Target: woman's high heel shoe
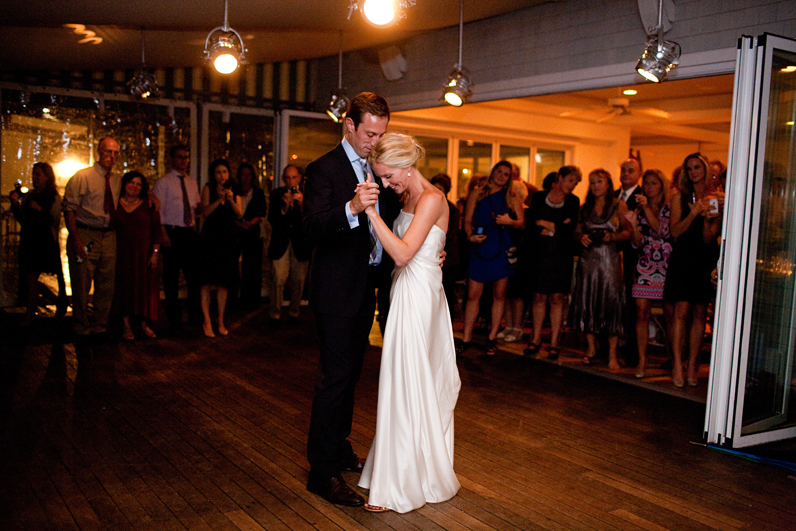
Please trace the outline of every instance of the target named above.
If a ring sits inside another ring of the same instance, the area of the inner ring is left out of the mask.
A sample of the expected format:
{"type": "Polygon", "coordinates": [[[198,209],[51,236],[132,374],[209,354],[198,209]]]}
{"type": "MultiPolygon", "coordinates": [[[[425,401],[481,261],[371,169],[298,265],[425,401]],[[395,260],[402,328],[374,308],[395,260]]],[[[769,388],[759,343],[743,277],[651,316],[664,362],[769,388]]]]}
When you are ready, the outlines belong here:
{"type": "Polygon", "coordinates": [[[212,324],[208,323],[203,323],[203,331],[205,336],[209,338],[215,338],[215,335],[213,331],[212,324]]]}

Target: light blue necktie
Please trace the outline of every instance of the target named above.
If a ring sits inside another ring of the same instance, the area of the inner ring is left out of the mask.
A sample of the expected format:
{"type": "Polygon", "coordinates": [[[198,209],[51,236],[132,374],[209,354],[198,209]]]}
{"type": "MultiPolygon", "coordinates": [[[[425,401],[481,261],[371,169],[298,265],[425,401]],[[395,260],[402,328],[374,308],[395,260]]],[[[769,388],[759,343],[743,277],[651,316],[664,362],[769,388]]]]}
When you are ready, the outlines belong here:
{"type": "MultiPolygon", "coordinates": [[[[375,264],[377,257],[377,240],[375,232],[372,225],[368,219],[369,232],[370,234],[370,253],[369,264],[375,264]]],[[[363,182],[367,182],[367,176],[368,172],[366,159],[360,158],[360,163],[362,170],[363,178],[363,182]]]]}

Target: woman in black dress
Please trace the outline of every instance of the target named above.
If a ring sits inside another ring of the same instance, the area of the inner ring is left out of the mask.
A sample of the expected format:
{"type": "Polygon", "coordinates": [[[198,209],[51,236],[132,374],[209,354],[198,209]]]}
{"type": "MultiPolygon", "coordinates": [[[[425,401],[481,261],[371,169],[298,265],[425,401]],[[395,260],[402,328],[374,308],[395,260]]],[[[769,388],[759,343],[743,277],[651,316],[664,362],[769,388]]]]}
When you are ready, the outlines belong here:
{"type": "Polygon", "coordinates": [[[242,205],[241,198],[233,193],[229,163],[221,158],[211,163],[209,171],[209,181],[203,188],[201,196],[201,216],[203,221],[200,236],[203,259],[203,273],[201,285],[201,304],[203,315],[203,331],[206,337],[215,337],[210,316],[210,300],[211,288],[215,287],[218,313],[218,330],[220,335],[225,336],[229,333],[224,322],[224,316],[229,286],[235,282],[237,277],[238,258],[235,221],[242,217],[242,205]]]}
{"type": "Polygon", "coordinates": [[[697,386],[696,363],[704,336],[708,304],[716,297],[710,276],[716,265],[719,255],[718,235],[721,227],[723,201],[719,192],[713,190],[710,183],[710,166],[706,156],[694,152],[685,158],[678,182],[679,191],[674,194],[671,203],[671,233],[675,240],[668,266],[663,298],[665,303],[674,304],[674,318],[670,328],[670,338],[674,360],[672,377],[675,387],[684,386],[682,359],[687,343],[689,350],[686,381],[691,386],[697,386]],[[687,326],[689,311],[692,317],[690,328],[687,326]]]}
{"type": "Polygon", "coordinates": [[[240,302],[245,308],[254,308],[259,304],[261,295],[262,275],[263,241],[261,230],[261,222],[266,215],[267,209],[265,195],[259,185],[256,171],[250,163],[243,163],[238,166],[236,177],[238,182],[243,212],[243,218],[236,222],[239,232],[240,239],[241,261],[240,302]]]}
{"type": "Polygon", "coordinates": [[[20,298],[27,300],[27,312],[22,324],[27,325],[31,324],[35,314],[38,291],[38,278],[41,273],[56,273],[59,289],[56,316],[62,316],[66,310],[67,302],[64,277],[60,259],[60,251],[57,237],[61,215],[61,198],[55,187],[55,176],[51,165],[42,161],[33,165],[32,176],[33,190],[24,196],[16,190],[10,194],[12,212],[21,226],[19,252],[20,298]]]}
{"type": "Polygon", "coordinates": [[[562,323],[565,298],[571,291],[574,248],[573,236],[577,225],[580,201],[572,192],[582,178],[579,168],[572,166],[563,166],[558,172],[552,189],[536,192],[526,213],[526,259],[520,262],[528,265],[523,272],[528,280],[528,288],[532,299],[533,333],[528,346],[524,351],[525,355],[536,355],[541,347],[542,324],[546,313],[547,302],[550,301],[551,342],[547,352],[550,360],[557,360],[559,353],[558,341],[562,323]]]}

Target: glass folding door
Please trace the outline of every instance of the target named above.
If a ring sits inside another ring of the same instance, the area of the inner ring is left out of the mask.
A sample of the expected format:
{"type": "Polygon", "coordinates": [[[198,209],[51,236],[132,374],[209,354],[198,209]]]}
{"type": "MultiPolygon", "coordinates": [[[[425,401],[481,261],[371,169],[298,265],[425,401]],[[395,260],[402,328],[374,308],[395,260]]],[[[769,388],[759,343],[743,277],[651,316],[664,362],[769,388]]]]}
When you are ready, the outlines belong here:
{"type": "Polygon", "coordinates": [[[269,189],[274,170],[274,144],[275,132],[273,111],[243,107],[235,107],[217,104],[206,104],[201,107],[203,111],[202,128],[202,154],[201,169],[197,176],[200,186],[208,180],[207,172],[210,164],[213,160],[221,158],[229,161],[233,174],[240,164],[245,162],[251,164],[258,173],[259,184],[265,189],[269,189]]]}
{"type": "Polygon", "coordinates": [[[741,39],[737,72],[733,140],[725,215],[723,270],[717,315],[717,340],[715,344],[706,426],[709,442],[736,447],[749,446],[796,436],[796,405],[794,401],[794,357],[796,350],[796,177],[796,41],[765,35],[756,39],[741,39]]]}
{"type": "MultiPolygon", "coordinates": [[[[325,113],[318,113],[302,111],[282,111],[280,118],[280,143],[277,152],[277,173],[281,175],[281,170],[288,164],[293,164],[304,170],[308,164],[334,148],[343,139],[343,124],[333,122],[325,113]]],[[[278,182],[274,186],[282,185],[278,182]]]]}

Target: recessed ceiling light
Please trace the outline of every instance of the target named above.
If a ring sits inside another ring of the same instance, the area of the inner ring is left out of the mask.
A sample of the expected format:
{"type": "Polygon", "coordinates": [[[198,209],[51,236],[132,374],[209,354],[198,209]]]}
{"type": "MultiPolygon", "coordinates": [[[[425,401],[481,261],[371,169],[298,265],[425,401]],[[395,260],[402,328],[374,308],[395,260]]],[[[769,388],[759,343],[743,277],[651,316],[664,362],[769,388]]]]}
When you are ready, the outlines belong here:
{"type": "Polygon", "coordinates": [[[623,93],[625,95],[636,95],[637,93],[637,91],[633,89],[626,89],[628,90],[624,90],[623,93]]]}

